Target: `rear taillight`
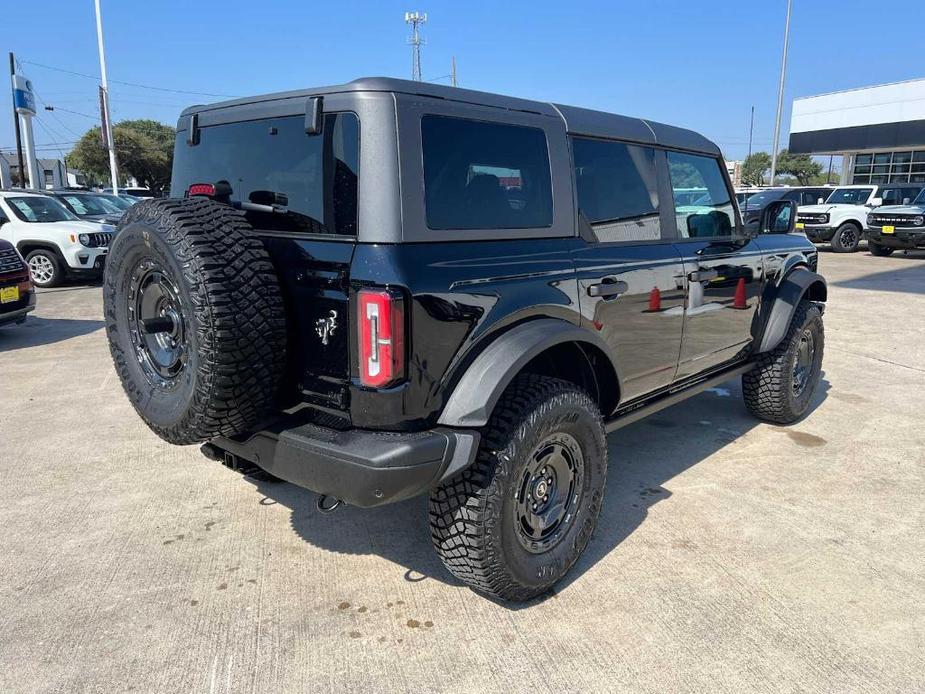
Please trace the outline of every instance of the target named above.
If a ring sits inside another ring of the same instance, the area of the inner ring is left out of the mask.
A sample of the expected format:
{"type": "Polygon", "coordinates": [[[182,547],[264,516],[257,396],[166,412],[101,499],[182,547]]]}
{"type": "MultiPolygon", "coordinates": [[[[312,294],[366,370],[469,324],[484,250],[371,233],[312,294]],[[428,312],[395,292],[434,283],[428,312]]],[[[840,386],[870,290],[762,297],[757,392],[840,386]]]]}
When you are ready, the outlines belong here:
{"type": "Polygon", "coordinates": [[[213,197],[216,192],[214,184],[202,183],[198,183],[196,184],[191,184],[188,189],[187,193],[188,197],[200,196],[213,197]]]}
{"type": "Polygon", "coordinates": [[[395,291],[363,289],[358,294],[358,314],[359,326],[358,333],[360,365],[359,373],[362,384],[371,387],[381,387],[389,385],[404,377],[404,315],[402,295],[395,291]]]}

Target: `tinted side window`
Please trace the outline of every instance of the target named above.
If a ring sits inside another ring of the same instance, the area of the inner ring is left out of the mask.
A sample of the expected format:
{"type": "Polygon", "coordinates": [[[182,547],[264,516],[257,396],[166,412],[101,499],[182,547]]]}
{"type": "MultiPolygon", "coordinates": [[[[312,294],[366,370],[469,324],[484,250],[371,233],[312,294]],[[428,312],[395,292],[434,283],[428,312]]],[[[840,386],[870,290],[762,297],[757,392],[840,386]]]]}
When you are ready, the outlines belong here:
{"type": "Polygon", "coordinates": [[[654,151],[650,148],[583,138],[573,138],[573,147],[578,206],[600,241],[654,240],[660,238],[657,183],[654,151]]]}
{"type": "Polygon", "coordinates": [[[325,114],[322,134],[312,136],[305,133],[304,116],[285,117],[219,125],[201,128],[199,145],[187,146],[185,132],[179,132],[175,149],[172,189],[173,197],[183,197],[191,184],[225,182],[231,186],[230,200],[241,205],[252,225],[258,229],[324,234],[355,235],[357,231],[357,195],[359,160],[359,122],[353,113],[325,114]]]}
{"type": "Polygon", "coordinates": [[[883,188],[879,194],[882,199],[882,203],[884,206],[891,205],[897,205],[901,203],[902,199],[902,190],[895,188],[883,188]]]}
{"type": "Polygon", "coordinates": [[[711,157],[669,151],[667,156],[672,187],[675,192],[675,208],[679,235],[683,238],[703,238],[732,235],[735,225],[735,216],[728,189],[718,160],[711,157]],[[698,189],[704,191],[697,197],[689,200],[684,194],[691,189],[698,189]]]}
{"type": "Polygon", "coordinates": [[[538,128],[511,125],[432,115],[421,117],[426,217],[428,228],[440,230],[541,228],[552,226],[553,208],[548,150],[544,132],[538,128]]]}

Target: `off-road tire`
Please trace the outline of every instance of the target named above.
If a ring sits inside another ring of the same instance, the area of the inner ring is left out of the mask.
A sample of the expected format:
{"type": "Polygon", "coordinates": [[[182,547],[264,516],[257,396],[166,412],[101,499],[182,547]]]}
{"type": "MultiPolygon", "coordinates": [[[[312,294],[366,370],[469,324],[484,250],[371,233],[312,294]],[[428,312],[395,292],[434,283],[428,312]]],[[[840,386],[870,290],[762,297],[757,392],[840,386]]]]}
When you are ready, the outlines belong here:
{"type": "Polygon", "coordinates": [[[871,254],[875,256],[884,257],[892,255],[896,249],[892,247],[885,246],[872,241],[868,241],[868,249],[871,254]]]}
{"type": "Polygon", "coordinates": [[[457,578],[477,591],[508,601],[524,601],[545,593],[569,570],[585,548],[591,536],[602,504],[607,466],[607,446],[600,413],[592,398],[572,383],[548,377],[525,374],[516,378],[503,394],[483,432],[479,450],[474,464],[439,486],[431,494],[429,512],[433,543],[444,565],[457,578]],[[562,433],[573,436],[581,450],[584,472],[572,504],[575,514],[557,542],[542,553],[532,553],[523,547],[517,535],[515,493],[536,449],[548,436],[562,433]]]}
{"type": "Polygon", "coordinates": [[[252,430],[272,407],[285,366],[286,335],[284,306],[279,285],[267,251],[240,211],[204,198],[144,200],[127,210],[113,240],[104,275],[104,313],[112,358],[125,391],[137,412],[153,431],[168,442],[179,444],[199,443],[220,436],[230,436],[252,430]],[[138,268],[154,262],[175,286],[187,336],[186,362],[170,389],[152,381],[141,368],[130,325],[130,285],[138,268]]]}
{"type": "Polygon", "coordinates": [[[820,308],[814,303],[804,299],[799,304],[786,334],[775,349],[759,357],[756,368],[742,375],[742,384],[745,403],[750,413],[760,419],[779,424],[789,424],[796,421],[805,414],[811,402],[820,378],[824,347],[824,328],[820,308]],[[793,380],[796,355],[804,330],[810,330],[813,336],[815,348],[809,382],[800,395],[794,394],[793,380]]]}
{"type": "Polygon", "coordinates": [[[30,267],[30,276],[33,282],[37,287],[46,288],[50,288],[58,286],[64,281],[65,277],[64,264],[58,253],[52,250],[44,248],[40,248],[32,251],[26,255],[25,259],[28,265],[32,259],[39,256],[45,257],[50,262],[53,272],[51,279],[44,281],[38,281],[32,272],[30,267]]]}
{"type": "Polygon", "coordinates": [[[852,253],[857,251],[861,240],[862,232],[854,223],[846,222],[838,227],[832,237],[830,244],[834,252],[841,253],[852,253]]]}

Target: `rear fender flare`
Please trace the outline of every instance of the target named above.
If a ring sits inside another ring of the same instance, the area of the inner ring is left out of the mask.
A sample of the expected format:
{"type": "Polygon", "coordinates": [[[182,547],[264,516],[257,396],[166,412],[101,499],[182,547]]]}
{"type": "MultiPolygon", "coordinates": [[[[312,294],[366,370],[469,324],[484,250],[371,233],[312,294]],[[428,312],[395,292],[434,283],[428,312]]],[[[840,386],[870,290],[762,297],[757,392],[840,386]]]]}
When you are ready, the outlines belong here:
{"type": "Polygon", "coordinates": [[[770,310],[766,312],[766,316],[757,353],[763,353],[773,350],[785,335],[800,302],[805,297],[822,302],[827,300],[827,287],[825,279],[820,275],[804,266],[797,266],[779,282],[772,296],[770,310]]]}
{"type": "Polygon", "coordinates": [[[441,425],[457,427],[480,427],[485,425],[505,389],[519,372],[535,357],[551,347],[568,342],[592,344],[606,354],[611,352],[601,337],[585,329],[562,320],[542,318],[523,323],[501,334],[478,355],[462,376],[449,398],[438,421],[441,425]]]}

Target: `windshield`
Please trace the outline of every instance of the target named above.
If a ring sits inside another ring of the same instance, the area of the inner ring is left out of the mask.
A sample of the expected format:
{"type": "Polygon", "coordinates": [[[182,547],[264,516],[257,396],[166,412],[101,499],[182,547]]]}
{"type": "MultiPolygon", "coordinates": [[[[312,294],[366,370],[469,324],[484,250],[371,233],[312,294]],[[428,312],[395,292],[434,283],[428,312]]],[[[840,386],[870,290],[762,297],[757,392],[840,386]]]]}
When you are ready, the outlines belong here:
{"type": "Polygon", "coordinates": [[[102,198],[122,211],[129,209],[134,204],[140,199],[126,196],[101,195],[102,198]]]}
{"type": "Polygon", "coordinates": [[[82,194],[65,194],[60,196],[77,216],[102,215],[122,212],[121,208],[111,202],[109,198],[100,195],[82,194]]]}
{"type": "Polygon", "coordinates": [[[77,216],[72,213],[58,200],[47,197],[35,196],[33,197],[22,197],[8,198],[7,200],[17,217],[24,222],[37,223],[68,221],[78,220],[77,216]]]}
{"type": "Polygon", "coordinates": [[[826,199],[826,204],[844,204],[861,205],[865,204],[873,191],[873,188],[838,188],[826,199]]]}
{"type": "Polygon", "coordinates": [[[915,205],[925,206],[925,189],[924,187],[913,201],[912,204],[915,205]]]}
{"type": "Polygon", "coordinates": [[[778,191],[763,191],[749,196],[745,201],[744,205],[748,207],[761,207],[778,198],[782,194],[778,191]]]}

